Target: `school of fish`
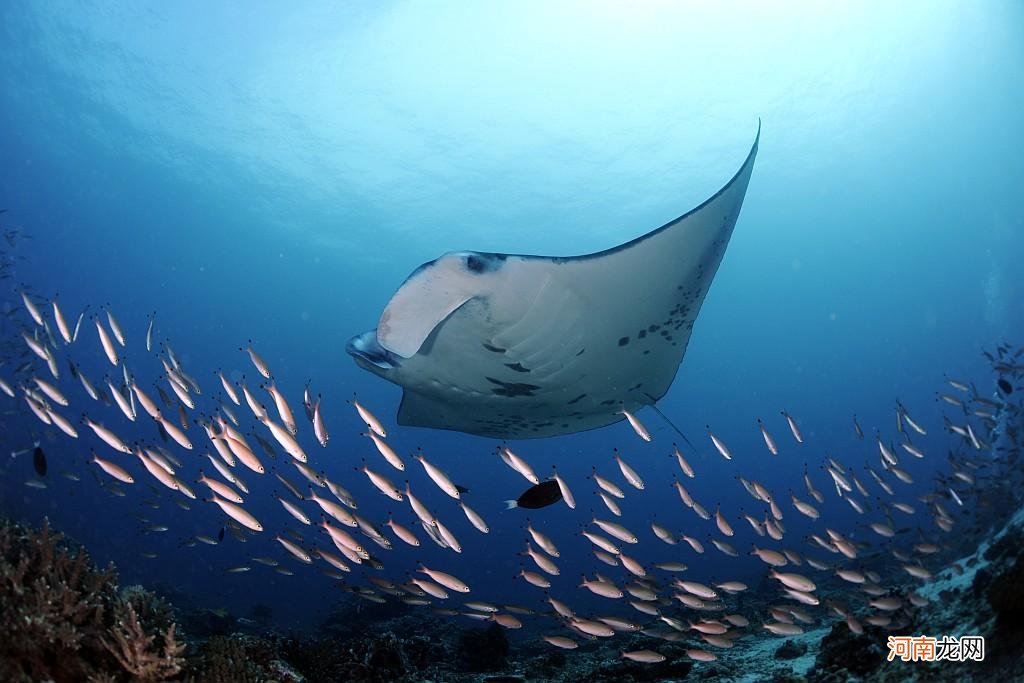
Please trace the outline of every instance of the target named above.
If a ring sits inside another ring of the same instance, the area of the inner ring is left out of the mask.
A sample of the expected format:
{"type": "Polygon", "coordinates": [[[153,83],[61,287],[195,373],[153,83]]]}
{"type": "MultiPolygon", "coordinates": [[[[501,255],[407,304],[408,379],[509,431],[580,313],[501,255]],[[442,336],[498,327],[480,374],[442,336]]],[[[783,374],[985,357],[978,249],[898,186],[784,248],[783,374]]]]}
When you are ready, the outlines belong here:
{"type": "MultiPolygon", "coordinates": [[[[219,370],[205,387],[166,341],[157,344],[155,312],[136,336],[107,306],[83,312],[66,312],[56,298],[44,299],[21,289],[21,310],[8,313],[22,329],[4,345],[18,351],[0,366],[0,391],[44,426],[87,444],[95,475],[109,494],[129,497],[144,481],[167,490],[181,509],[216,508],[224,519],[220,537],[191,535],[188,546],[217,546],[226,532],[242,542],[265,536],[276,550],[224,571],[241,574],[259,563],[289,577],[295,573],[278,558],[291,557],[301,565],[315,565],[358,598],[377,603],[389,600],[516,629],[525,615],[551,624],[542,640],[558,649],[575,649],[581,639],[610,638],[619,633],[641,633],[652,639],[649,649],[622,651],[622,658],[649,663],[663,661],[657,641],[685,641],[690,659],[708,663],[752,629],[781,637],[801,634],[808,625],[837,618],[858,634],[866,623],[898,631],[926,601],[916,589],[943,569],[958,570],[947,543],[978,498],[978,475],[994,459],[1020,452],[1015,425],[1020,423],[1021,350],[1001,345],[987,355],[999,380],[989,395],[965,381],[946,378],[936,400],[942,414],[912,414],[902,402],[893,406],[894,437],[865,431],[854,415],[849,435],[877,450],[874,461],[860,467],[817,452],[799,419],[785,411],[750,424],[764,442],[764,457],[781,459],[796,451],[809,465],[790,490],[773,489],[736,471],[735,478],[751,500],[739,511],[703,504],[695,450],[658,442],[634,413],[624,415],[646,452],[673,458],[679,470],[671,486],[678,494],[680,508],[651,519],[648,528],[628,528],[615,520],[654,484],[644,477],[645,457],[614,449],[606,469],[595,467],[587,481],[567,481],[557,472],[543,480],[524,454],[503,443],[495,448],[496,459],[522,477],[528,488],[507,507],[537,509],[561,503],[575,510],[580,492],[596,493],[607,513],[577,510],[583,529],[555,538],[523,515],[523,564],[516,578],[536,587],[539,608],[493,602],[458,577],[464,533],[489,534],[489,524],[472,508],[470,495],[427,453],[400,454],[389,440],[389,427],[355,396],[333,404],[306,386],[301,396],[290,396],[251,341],[241,348],[261,382],[233,381],[219,370]],[[761,561],[778,599],[753,611],[738,606],[747,584],[726,578],[711,584],[686,579],[688,566],[708,551],[702,539],[727,556],[751,555],[761,561]],[[579,594],[554,595],[549,588],[569,545],[590,550],[596,563],[576,590],[608,600],[606,613],[579,610],[579,594]],[[332,425],[359,428],[380,459],[366,457],[344,481],[325,474],[332,425]],[[900,489],[914,482],[916,463],[934,457],[915,442],[933,428],[950,436],[945,465],[927,494],[907,498],[900,489]],[[419,546],[424,538],[451,553],[446,567],[396,567],[406,580],[387,578],[385,555],[397,543],[419,546]],[[270,480],[281,508],[303,531],[253,516],[246,498],[259,493],[258,478],[270,480]],[[388,497],[404,512],[380,521],[360,516],[356,487],[388,497]],[[825,510],[839,500],[861,516],[869,537],[830,527],[825,510]],[[111,373],[103,383],[88,378],[72,354],[103,354],[111,373]],[[125,423],[149,420],[160,439],[130,443],[119,435],[125,423]],[[429,508],[415,490],[433,485],[453,500],[448,509],[429,508]],[[666,561],[645,565],[634,557],[637,544],[662,544],[666,561]],[[788,533],[791,515],[806,518],[814,530],[803,539],[788,533]],[[757,539],[750,547],[737,541],[740,531],[757,539]],[[157,382],[143,381],[145,372],[159,373],[157,382]]],[[[706,427],[707,444],[722,460],[704,460],[705,467],[735,467],[728,436],[706,427]]],[[[32,453],[37,477],[26,482],[29,487],[46,490],[47,458],[38,443],[10,454],[32,453]]],[[[167,531],[166,525],[147,521],[147,532],[167,531]]]]}

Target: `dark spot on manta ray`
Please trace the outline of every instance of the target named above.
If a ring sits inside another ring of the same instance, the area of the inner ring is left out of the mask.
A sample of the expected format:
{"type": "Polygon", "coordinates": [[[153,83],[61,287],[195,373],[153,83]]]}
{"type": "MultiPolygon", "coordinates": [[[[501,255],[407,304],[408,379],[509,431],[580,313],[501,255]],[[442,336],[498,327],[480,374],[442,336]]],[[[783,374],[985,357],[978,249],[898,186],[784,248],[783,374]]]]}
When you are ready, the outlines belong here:
{"type": "Polygon", "coordinates": [[[506,382],[487,376],[484,378],[494,384],[498,385],[498,388],[492,389],[493,393],[500,396],[515,397],[519,396],[530,397],[534,396],[534,392],[541,387],[526,383],[506,382]]]}
{"type": "Polygon", "coordinates": [[[626,346],[629,342],[629,337],[627,336],[625,337],[621,337],[618,341],[618,346],[623,347],[621,346],[626,346]]]}
{"type": "Polygon", "coordinates": [[[612,405],[618,402],[614,399],[609,399],[604,401],[603,402],[602,400],[601,405],[612,405]]]}
{"type": "Polygon", "coordinates": [[[650,350],[648,349],[643,351],[643,355],[647,355],[650,354],[650,350]]]}
{"type": "Polygon", "coordinates": [[[567,405],[571,405],[576,403],[586,397],[587,393],[583,393],[568,402],[567,405]]]}
{"type": "Polygon", "coordinates": [[[640,330],[637,334],[637,335],[639,339],[643,339],[647,336],[647,331],[645,330],[640,330]]]}
{"type": "Polygon", "coordinates": [[[506,349],[490,345],[486,342],[482,342],[483,346],[486,350],[497,353],[505,353],[506,349]]]}
{"type": "Polygon", "coordinates": [[[505,365],[511,369],[517,372],[524,373],[529,373],[530,371],[529,369],[524,367],[521,363],[518,362],[511,364],[506,363],[505,365]]]}
{"type": "Polygon", "coordinates": [[[468,270],[475,273],[482,273],[500,269],[507,257],[502,254],[470,254],[465,257],[465,265],[468,270]]]}

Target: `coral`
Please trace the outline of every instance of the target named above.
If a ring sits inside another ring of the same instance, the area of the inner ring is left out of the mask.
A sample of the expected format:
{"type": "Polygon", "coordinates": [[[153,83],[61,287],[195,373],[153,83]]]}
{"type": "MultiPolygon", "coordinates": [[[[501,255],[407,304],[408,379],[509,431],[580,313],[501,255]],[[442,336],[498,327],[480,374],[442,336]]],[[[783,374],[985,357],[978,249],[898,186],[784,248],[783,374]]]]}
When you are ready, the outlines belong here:
{"type": "Polygon", "coordinates": [[[468,629],[462,632],[459,638],[458,649],[458,657],[466,671],[476,672],[488,672],[503,669],[506,665],[509,652],[509,643],[503,628],[496,624],[492,624],[487,627],[475,629],[468,629]]]}
{"type": "Polygon", "coordinates": [[[774,673],[772,680],[772,683],[807,683],[807,679],[801,676],[796,675],[790,672],[784,671],[774,673]]]}
{"type": "Polygon", "coordinates": [[[349,644],[346,640],[328,636],[319,637],[295,637],[286,639],[282,645],[281,652],[283,658],[293,664],[304,676],[313,681],[342,680],[340,676],[350,661],[348,654],[349,644]]]}
{"type": "Polygon", "coordinates": [[[685,679],[693,667],[693,663],[685,658],[677,656],[655,664],[647,664],[621,660],[608,664],[600,669],[591,680],[612,682],[625,681],[648,682],[685,679]]]}
{"type": "Polygon", "coordinates": [[[341,640],[331,636],[311,638],[294,638],[286,641],[282,648],[282,655],[311,681],[330,681],[339,680],[381,683],[405,679],[412,669],[404,650],[405,642],[392,633],[386,632],[377,635],[341,640]]]}
{"type": "Polygon", "coordinates": [[[141,622],[146,624],[154,630],[165,631],[174,624],[176,620],[173,609],[166,600],[138,585],[132,585],[121,590],[120,595],[122,605],[130,605],[141,622]]]}
{"type": "Polygon", "coordinates": [[[536,656],[532,658],[527,669],[534,676],[540,679],[554,679],[562,672],[566,670],[568,659],[565,652],[551,648],[548,650],[542,650],[536,656]]]}
{"type": "Polygon", "coordinates": [[[90,563],[88,555],[81,549],[69,547],[59,533],[53,533],[46,521],[38,531],[4,520],[0,520],[0,636],[0,681],[73,681],[164,680],[180,669],[182,648],[174,638],[173,621],[166,610],[157,620],[158,606],[146,606],[143,615],[134,614],[135,606],[142,607],[155,599],[140,589],[134,589],[123,596],[118,593],[115,573],[112,568],[100,571],[90,563]],[[119,647],[119,657],[107,645],[111,635],[133,654],[134,660],[122,659],[126,652],[119,647]],[[152,654],[162,663],[154,668],[142,663],[152,654]],[[162,632],[159,636],[150,619],[161,622],[162,632]],[[148,649],[155,643],[159,649],[157,654],[148,649]]]}
{"type": "MultiPolygon", "coordinates": [[[[640,649],[650,644],[639,637],[625,641],[613,643],[595,642],[585,645],[568,655],[558,650],[554,662],[561,662],[561,666],[554,667],[549,657],[553,653],[543,649],[538,651],[538,656],[528,660],[518,657],[514,660],[514,667],[523,673],[526,681],[558,681],[564,683],[638,683],[687,680],[695,664],[685,656],[685,648],[676,644],[662,643],[654,648],[666,657],[665,661],[650,664],[635,662],[622,658],[621,651],[640,649]]],[[[705,666],[693,672],[701,676],[709,670],[705,666]]]]}
{"type": "Polygon", "coordinates": [[[269,667],[272,679],[280,683],[304,683],[305,677],[285,661],[278,659],[270,662],[269,667]]]}
{"type": "Polygon", "coordinates": [[[384,675],[385,677],[396,678],[404,674],[408,669],[405,655],[403,651],[401,641],[391,632],[375,639],[369,648],[365,661],[374,671],[384,675]]]}
{"type": "Polygon", "coordinates": [[[238,625],[238,619],[224,610],[214,610],[203,607],[198,607],[194,609],[184,611],[182,621],[189,634],[202,638],[206,638],[214,636],[227,636],[234,632],[238,625]]]}
{"type": "Polygon", "coordinates": [[[90,669],[79,664],[76,652],[92,648],[96,644],[88,642],[89,634],[102,626],[107,605],[104,595],[114,590],[112,571],[102,572],[91,571],[85,552],[74,554],[59,547],[60,535],[52,534],[46,522],[37,534],[17,525],[4,521],[0,530],[0,602],[4,607],[0,621],[0,674],[8,680],[36,680],[45,678],[82,677],[92,673],[90,669]]]}
{"type": "Polygon", "coordinates": [[[235,634],[230,636],[215,636],[210,638],[200,650],[197,657],[190,663],[190,679],[201,683],[257,683],[271,679],[272,664],[278,657],[276,643],[254,637],[235,634]]]}
{"type": "Polygon", "coordinates": [[[118,606],[118,617],[111,629],[113,641],[101,636],[101,641],[122,666],[134,679],[142,681],[160,681],[169,679],[181,671],[184,660],[182,656],[186,645],[175,640],[175,624],[171,623],[163,632],[158,635],[149,635],[139,620],[135,610],[130,602],[122,601],[118,606]]]}

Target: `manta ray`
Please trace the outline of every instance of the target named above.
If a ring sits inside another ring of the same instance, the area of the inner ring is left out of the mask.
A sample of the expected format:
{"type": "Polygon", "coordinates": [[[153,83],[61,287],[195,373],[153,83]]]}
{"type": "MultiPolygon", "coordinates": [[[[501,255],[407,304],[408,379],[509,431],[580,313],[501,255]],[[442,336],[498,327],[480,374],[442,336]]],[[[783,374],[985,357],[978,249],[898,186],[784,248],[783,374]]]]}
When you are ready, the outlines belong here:
{"type": "Polygon", "coordinates": [[[719,191],[689,212],[633,240],[596,253],[578,256],[542,256],[464,251],[447,253],[416,268],[390,299],[375,329],[352,338],[346,348],[359,366],[404,388],[397,424],[450,430],[503,439],[549,437],[598,428],[623,420],[625,412],[653,405],[668,391],[680,366],[696,317],[722,259],[741,210],[758,147],[760,128],[744,164],[719,191]]]}

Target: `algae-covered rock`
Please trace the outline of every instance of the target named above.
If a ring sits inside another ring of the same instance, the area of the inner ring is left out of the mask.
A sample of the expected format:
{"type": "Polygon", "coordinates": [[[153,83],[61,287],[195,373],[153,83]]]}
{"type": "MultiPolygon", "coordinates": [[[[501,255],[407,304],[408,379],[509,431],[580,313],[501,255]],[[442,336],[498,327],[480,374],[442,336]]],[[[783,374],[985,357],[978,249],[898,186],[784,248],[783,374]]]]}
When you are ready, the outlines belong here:
{"type": "Polygon", "coordinates": [[[865,677],[876,671],[886,661],[888,633],[879,627],[865,627],[864,634],[858,635],[851,632],[844,622],[838,622],[822,640],[814,668],[809,676],[810,680],[831,680],[838,675],[837,680],[845,680],[845,676],[852,674],[859,677],[865,677]]]}
{"type": "Polygon", "coordinates": [[[994,578],[989,585],[986,596],[989,603],[1001,621],[1008,620],[1018,626],[1024,625],[1024,556],[1018,556],[1014,564],[1004,572],[994,578]]]}
{"type": "Polygon", "coordinates": [[[794,659],[804,654],[807,650],[807,645],[804,643],[799,643],[792,640],[788,640],[775,650],[774,658],[782,660],[794,659]]]}

